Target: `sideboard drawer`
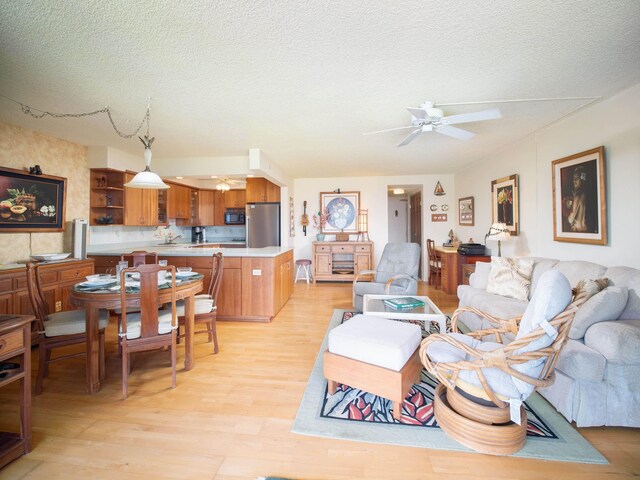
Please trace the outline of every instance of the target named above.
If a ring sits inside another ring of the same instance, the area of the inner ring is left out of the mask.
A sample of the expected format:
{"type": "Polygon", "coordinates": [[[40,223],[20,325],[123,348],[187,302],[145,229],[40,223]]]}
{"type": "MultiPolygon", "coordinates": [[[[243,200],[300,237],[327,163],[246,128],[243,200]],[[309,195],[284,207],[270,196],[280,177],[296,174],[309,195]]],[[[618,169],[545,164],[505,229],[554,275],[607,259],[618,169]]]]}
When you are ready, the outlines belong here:
{"type": "Polygon", "coordinates": [[[327,245],[316,245],[315,247],[315,251],[318,252],[330,253],[331,249],[331,247],[327,245]]]}
{"type": "Polygon", "coordinates": [[[336,246],[331,246],[331,251],[335,253],[353,253],[354,251],[354,246],[350,245],[334,245],[336,246]]]}
{"type": "Polygon", "coordinates": [[[356,245],[356,252],[370,252],[371,250],[371,249],[370,245],[356,245]]]}
{"type": "MultiPolygon", "coordinates": [[[[58,280],[58,272],[40,272],[40,280],[42,285],[46,285],[55,284],[58,280]]],[[[17,279],[17,284],[16,289],[22,290],[27,288],[27,284],[26,271],[23,276],[17,279]]]]}
{"type": "Polygon", "coordinates": [[[9,358],[10,354],[14,352],[18,351],[24,347],[24,335],[22,329],[10,332],[0,338],[0,358],[9,358]]]}
{"type": "Polygon", "coordinates": [[[60,280],[64,282],[74,280],[80,280],[93,273],[93,267],[81,267],[79,268],[64,270],[60,272],[60,280]]]}

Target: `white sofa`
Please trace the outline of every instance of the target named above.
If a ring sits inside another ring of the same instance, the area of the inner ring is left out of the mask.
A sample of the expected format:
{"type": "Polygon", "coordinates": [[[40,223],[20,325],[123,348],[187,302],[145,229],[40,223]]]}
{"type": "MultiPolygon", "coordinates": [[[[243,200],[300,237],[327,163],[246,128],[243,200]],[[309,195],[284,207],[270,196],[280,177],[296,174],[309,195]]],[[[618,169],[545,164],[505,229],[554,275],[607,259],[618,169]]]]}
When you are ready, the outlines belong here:
{"type": "MultiPolygon", "coordinates": [[[[574,321],[575,330],[562,351],[556,366],[556,379],[554,385],[539,391],[561,413],[570,421],[575,421],[578,427],[602,425],[640,427],[640,270],[627,267],[607,267],[586,261],[560,261],[542,258],[531,258],[534,262],[529,299],[533,293],[540,275],[550,269],[556,269],[565,275],[573,288],[582,279],[608,278],[611,289],[626,294],[626,302],[618,300],[619,307],[615,307],[614,302],[600,301],[600,315],[581,316],[588,319],[607,318],[588,327],[581,339],[583,332],[574,321]]],[[[528,302],[488,293],[486,289],[490,271],[490,263],[478,263],[475,272],[470,278],[470,285],[458,286],[459,307],[474,307],[501,318],[509,318],[523,314],[528,302]]],[[[472,330],[489,328],[489,324],[473,313],[467,312],[460,316],[460,320],[472,330]]],[[[587,308],[586,302],[582,308],[587,308]]]]}

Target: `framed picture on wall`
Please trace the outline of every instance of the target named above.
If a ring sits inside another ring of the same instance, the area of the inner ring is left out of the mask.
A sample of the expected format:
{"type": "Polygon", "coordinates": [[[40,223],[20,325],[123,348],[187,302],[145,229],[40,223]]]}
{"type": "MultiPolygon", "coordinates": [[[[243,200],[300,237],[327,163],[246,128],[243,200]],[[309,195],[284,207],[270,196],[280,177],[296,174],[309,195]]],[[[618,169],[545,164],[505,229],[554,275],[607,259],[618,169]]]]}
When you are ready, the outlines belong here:
{"type": "Polygon", "coordinates": [[[552,168],[554,236],[554,241],[607,245],[607,214],[605,172],[605,157],[604,146],[552,161],[552,168]]]}
{"type": "Polygon", "coordinates": [[[492,223],[504,223],[512,236],[518,235],[519,231],[518,204],[518,176],[516,174],[498,179],[491,182],[492,210],[492,223]]]}
{"type": "Polygon", "coordinates": [[[13,233],[39,231],[64,231],[65,222],[66,178],[47,175],[35,175],[19,170],[4,168],[0,168],[0,232],[9,232],[13,233]]]}
{"type": "Polygon", "coordinates": [[[322,211],[328,210],[330,217],[325,225],[322,229],[321,233],[333,234],[342,232],[347,233],[358,233],[358,227],[357,222],[360,205],[360,192],[320,192],[320,205],[322,211]]]}
{"type": "Polygon", "coordinates": [[[459,225],[464,226],[474,226],[474,197],[473,196],[469,197],[465,197],[458,199],[458,210],[459,216],[458,221],[459,225]]]}

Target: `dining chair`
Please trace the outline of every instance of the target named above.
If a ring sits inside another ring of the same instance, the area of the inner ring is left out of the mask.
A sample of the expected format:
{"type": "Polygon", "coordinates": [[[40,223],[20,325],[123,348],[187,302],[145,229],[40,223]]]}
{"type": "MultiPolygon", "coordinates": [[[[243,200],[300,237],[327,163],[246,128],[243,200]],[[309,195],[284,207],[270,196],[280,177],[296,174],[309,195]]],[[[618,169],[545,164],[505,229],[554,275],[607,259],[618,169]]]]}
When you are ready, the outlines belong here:
{"type": "Polygon", "coordinates": [[[132,253],[126,254],[121,255],[121,261],[127,261],[130,267],[135,267],[142,264],[158,264],[158,257],[157,253],[153,252],[141,251],[133,251],[132,253]]]}
{"type": "Polygon", "coordinates": [[[441,287],[442,267],[442,263],[440,258],[437,254],[435,248],[435,242],[431,239],[427,239],[427,249],[429,269],[428,284],[431,285],[435,282],[435,286],[437,290],[439,283],[441,287]],[[432,278],[435,277],[435,280],[432,278]]]}
{"type": "MultiPolygon", "coordinates": [[[[27,285],[29,298],[36,320],[38,331],[38,342],[39,362],[35,388],[35,394],[39,395],[42,391],[43,381],[48,376],[50,363],[61,360],[86,355],[87,352],[71,353],[51,358],[53,349],[86,343],[86,315],[85,310],[72,310],[53,313],[49,313],[49,307],[45,300],[41,285],[39,267],[36,263],[30,262],[27,265],[27,285]]],[[[104,333],[109,321],[108,310],[100,310],[99,317],[99,369],[100,379],[104,379],[105,371],[105,340],[104,333]]]]}
{"type": "Polygon", "coordinates": [[[132,267],[122,270],[120,274],[121,296],[121,323],[119,331],[122,365],[122,383],[123,399],[127,399],[130,358],[131,353],[168,347],[170,352],[172,371],[172,388],[176,388],[176,336],[177,326],[176,303],[176,283],[174,266],[162,266],[155,264],[141,264],[136,267],[132,267]],[[158,272],[165,270],[171,271],[171,309],[158,309],[158,272]],[[139,301],[140,311],[133,313],[128,312],[126,306],[128,294],[133,294],[129,289],[139,287],[139,301]],[[139,281],[127,279],[127,274],[139,273],[139,281]]]}
{"type": "MultiPolygon", "coordinates": [[[[210,280],[206,294],[196,295],[194,305],[194,324],[205,324],[207,329],[195,331],[194,333],[208,333],[208,342],[214,342],[214,354],[218,353],[219,349],[216,328],[217,306],[217,298],[221,283],[223,268],[223,254],[219,252],[213,254],[210,280]]],[[[180,299],[177,303],[178,327],[178,331],[180,331],[180,326],[184,327],[186,321],[184,301],[180,299]]],[[[179,335],[179,338],[184,337],[184,335],[179,335]]]]}

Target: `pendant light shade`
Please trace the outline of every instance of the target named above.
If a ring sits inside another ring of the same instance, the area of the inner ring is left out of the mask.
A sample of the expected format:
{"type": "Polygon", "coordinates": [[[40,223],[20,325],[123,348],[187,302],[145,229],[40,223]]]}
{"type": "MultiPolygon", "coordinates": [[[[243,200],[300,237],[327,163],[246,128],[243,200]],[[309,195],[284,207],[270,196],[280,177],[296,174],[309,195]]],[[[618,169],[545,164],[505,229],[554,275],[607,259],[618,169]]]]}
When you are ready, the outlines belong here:
{"type": "Polygon", "coordinates": [[[166,189],[170,188],[159,176],[150,170],[150,164],[152,155],[151,148],[151,144],[154,139],[149,139],[147,134],[144,139],[140,138],[145,147],[144,155],[146,167],[144,171],[137,173],[132,180],[124,185],[125,187],[147,189],[166,189]]]}

